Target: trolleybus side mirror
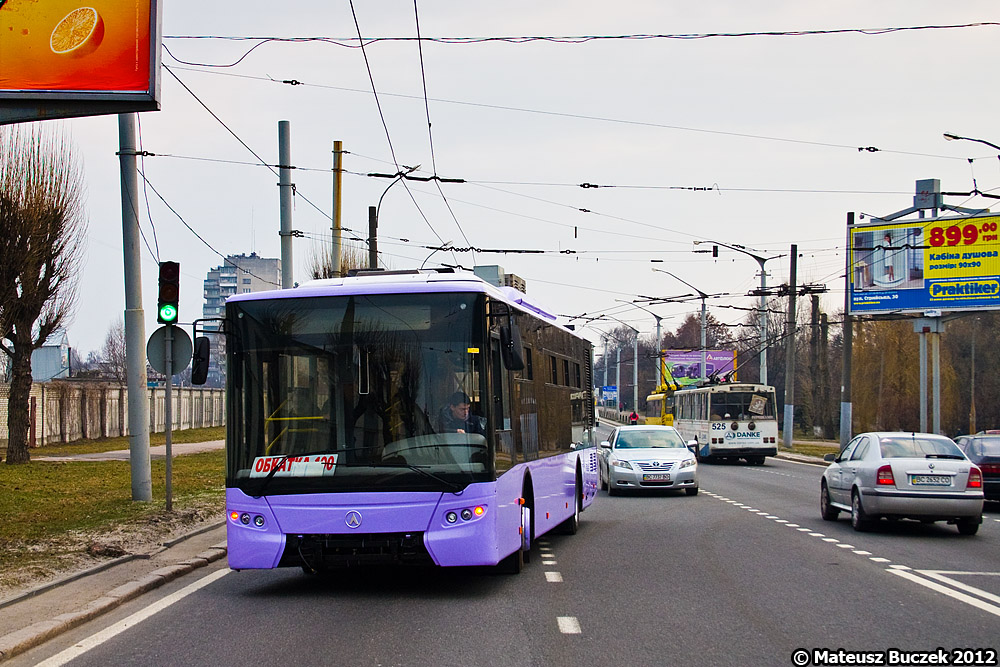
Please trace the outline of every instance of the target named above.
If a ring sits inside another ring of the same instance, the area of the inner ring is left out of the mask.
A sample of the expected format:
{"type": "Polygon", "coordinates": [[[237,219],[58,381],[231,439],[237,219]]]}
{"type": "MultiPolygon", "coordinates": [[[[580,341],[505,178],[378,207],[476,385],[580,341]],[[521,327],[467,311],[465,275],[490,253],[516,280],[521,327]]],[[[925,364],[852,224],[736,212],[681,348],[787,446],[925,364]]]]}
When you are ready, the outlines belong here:
{"type": "Polygon", "coordinates": [[[210,341],[208,337],[203,336],[195,338],[192,360],[192,364],[191,381],[193,385],[204,385],[207,380],[210,358],[210,341]]]}
{"type": "Polygon", "coordinates": [[[507,369],[514,371],[519,371],[525,368],[523,349],[519,329],[516,323],[510,321],[508,325],[500,327],[501,354],[504,365],[507,369]]]}

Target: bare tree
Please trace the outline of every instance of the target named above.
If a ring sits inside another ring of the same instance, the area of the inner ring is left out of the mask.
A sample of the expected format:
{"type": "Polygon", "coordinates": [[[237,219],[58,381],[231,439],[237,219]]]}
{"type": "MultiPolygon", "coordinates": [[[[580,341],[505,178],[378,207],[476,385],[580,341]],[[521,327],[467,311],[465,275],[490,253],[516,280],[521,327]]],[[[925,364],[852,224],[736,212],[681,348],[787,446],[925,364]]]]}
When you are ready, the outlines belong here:
{"type": "Polygon", "coordinates": [[[85,222],[82,204],[82,173],[67,139],[53,136],[36,126],[16,126],[0,130],[0,350],[11,359],[11,381],[8,402],[8,444],[6,464],[28,463],[29,400],[31,385],[31,353],[40,347],[52,332],[66,323],[75,299],[77,267],[80,259],[85,222]]]}
{"type": "MultiPolygon", "coordinates": [[[[323,248],[317,245],[313,249],[309,262],[309,274],[314,279],[333,278],[333,257],[331,248],[323,248]]],[[[341,268],[344,276],[350,269],[367,268],[367,255],[363,248],[350,244],[345,243],[341,250],[341,268]]]]}
{"type": "Polygon", "coordinates": [[[126,363],[126,343],[124,321],[120,316],[108,329],[102,350],[103,366],[106,376],[115,380],[118,384],[123,385],[127,384],[126,363]]]}

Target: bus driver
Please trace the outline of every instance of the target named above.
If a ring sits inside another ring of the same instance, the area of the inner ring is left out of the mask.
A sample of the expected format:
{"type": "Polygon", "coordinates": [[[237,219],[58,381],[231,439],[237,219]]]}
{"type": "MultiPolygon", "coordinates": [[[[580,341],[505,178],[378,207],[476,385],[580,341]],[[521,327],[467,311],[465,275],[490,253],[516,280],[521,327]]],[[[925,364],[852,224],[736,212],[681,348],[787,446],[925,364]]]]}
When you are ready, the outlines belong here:
{"type": "Polygon", "coordinates": [[[485,436],[485,429],[482,422],[482,418],[470,413],[470,397],[462,391],[456,391],[449,399],[448,404],[441,409],[438,418],[438,432],[475,433],[485,436]]]}

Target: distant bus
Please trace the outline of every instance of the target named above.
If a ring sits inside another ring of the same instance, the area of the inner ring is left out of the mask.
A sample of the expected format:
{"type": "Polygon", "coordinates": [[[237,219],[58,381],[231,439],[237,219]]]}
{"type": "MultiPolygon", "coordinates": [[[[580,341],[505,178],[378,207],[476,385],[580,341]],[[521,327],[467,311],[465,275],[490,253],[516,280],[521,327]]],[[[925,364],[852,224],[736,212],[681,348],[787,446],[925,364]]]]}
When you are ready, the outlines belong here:
{"type": "Polygon", "coordinates": [[[674,392],[670,391],[664,392],[656,392],[646,397],[645,420],[645,424],[662,425],[673,425],[674,421],[673,411],[674,397],[674,392]]]}
{"type": "Polygon", "coordinates": [[[557,527],[573,534],[597,490],[591,343],[562,326],[519,291],[494,286],[467,272],[372,272],[345,278],[314,281],[293,289],[236,295],[227,301],[224,328],[227,345],[227,449],[226,492],[229,566],[233,569],[299,567],[310,573],[334,567],[379,562],[421,563],[449,566],[497,565],[505,571],[519,572],[533,539],[557,527]],[[463,429],[442,426],[456,391],[466,395],[471,406],[463,429]]]}
{"type": "Polygon", "coordinates": [[[713,385],[681,389],[675,393],[674,426],[686,440],[697,440],[700,459],[706,461],[744,459],[751,464],[760,465],[765,462],[765,457],[777,455],[777,435],[776,404],[774,388],[766,385],[739,383],[713,385]]]}

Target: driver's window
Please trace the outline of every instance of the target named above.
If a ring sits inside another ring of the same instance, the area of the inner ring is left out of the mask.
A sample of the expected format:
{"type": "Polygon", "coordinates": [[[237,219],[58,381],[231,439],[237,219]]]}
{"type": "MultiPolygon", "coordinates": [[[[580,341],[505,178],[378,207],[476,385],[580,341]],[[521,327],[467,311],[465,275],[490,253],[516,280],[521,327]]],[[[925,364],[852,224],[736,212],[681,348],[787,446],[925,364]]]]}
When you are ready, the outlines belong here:
{"type": "Polygon", "coordinates": [[[870,442],[868,438],[864,438],[855,448],[850,458],[853,461],[860,460],[864,458],[869,448],[870,442]]]}
{"type": "Polygon", "coordinates": [[[838,456],[836,460],[841,461],[849,460],[854,450],[857,446],[860,441],[860,438],[856,438],[849,443],[841,452],[838,456]]]}

